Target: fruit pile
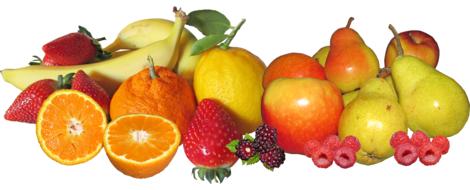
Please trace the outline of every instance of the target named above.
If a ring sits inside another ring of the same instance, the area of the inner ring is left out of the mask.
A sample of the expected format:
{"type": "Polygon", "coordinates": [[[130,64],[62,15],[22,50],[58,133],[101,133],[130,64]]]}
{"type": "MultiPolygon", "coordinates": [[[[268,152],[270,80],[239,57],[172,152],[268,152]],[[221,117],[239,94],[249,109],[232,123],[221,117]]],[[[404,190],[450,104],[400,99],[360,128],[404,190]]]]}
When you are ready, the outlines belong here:
{"type": "Polygon", "coordinates": [[[195,179],[221,183],[231,175],[231,167],[240,159],[243,165],[252,165],[259,162],[272,172],[286,161],[286,153],[306,155],[319,168],[328,168],[334,163],[344,169],[353,167],[355,163],[370,165],[379,163],[393,156],[400,165],[409,166],[418,160],[427,166],[437,164],[443,155],[449,152],[449,138],[462,130],[469,116],[469,100],[464,90],[456,81],[436,69],[440,52],[437,43],[428,33],[416,30],[398,33],[392,25],[388,26],[394,35],[387,47],[384,65],[382,69],[375,53],[352,27],[353,18],[349,19],[346,26],[338,29],[331,35],[330,44],[311,56],[300,53],[287,53],[276,58],[266,67],[262,60],[248,50],[229,46],[246,19],[233,26],[226,16],[214,10],[197,10],[186,15],[181,9],[174,9],[175,22],[162,19],[146,19],[134,22],[123,28],[116,39],[108,47],[101,48],[100,42],[106,38],[93,38],[90,32],[80,26],[78,31],[58,38],[43,46],[44,58],[36,57],[29,67],[1,70],[4,80],[22,90],[5,114],[7,120],[36,124],[36,134],[40,146],[50,159],[65,165],[80,164],[92,159],[103,147],[111,163],[122,173],[137,178],[148,178],[161,172],[169,165],[181,144],[187,159],[195,165],[191,172],[195,179]],[[198,40],[184,25],[197,28],[205,36],[198,40]],[[414,131],[412,138],[408,137],[408,129],[414,131]]]}

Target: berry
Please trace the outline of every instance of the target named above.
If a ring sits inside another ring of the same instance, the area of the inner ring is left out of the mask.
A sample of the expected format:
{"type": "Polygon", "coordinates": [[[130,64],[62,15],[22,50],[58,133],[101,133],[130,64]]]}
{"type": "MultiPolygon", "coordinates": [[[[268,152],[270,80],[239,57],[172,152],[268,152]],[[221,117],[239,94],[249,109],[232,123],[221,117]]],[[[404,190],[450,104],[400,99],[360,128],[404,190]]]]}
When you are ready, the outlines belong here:
{"type": "Polygon", "coordinates": [[[284,163],[285,159],[285,154],[284,150],[277,146],[276,146],[265,152],[260,154],[260,161],[269,169],[278,168],[284,163]]]}
{"type": "Polygon", "coordinates": [[[355,152],[356,152],[353,148],[346,146],[342,146],[335,151],[334,160],[335,163],[342,168],[346,169],[347,168],[351,167],[355,164],[356,160],[355,152]]]}
{"type": "Polygon", "coordinates": [[[415,145],[418,149],[425,145],[429,143],[430,141],[429,137],[423,132],[418,130],[419,131],[414,132],[411,138],[411,143],[415,145]]]}
{"type": "Polygon", "coordinates": [[[95,100],[103,109],[106,113],[109,113],[110,99],[110,97],[103,87],[98,84],[97,82],[87,75],[84,71],[80,70],[78,71],[77,71],[71,83],[71,89],[77,90],[82,92],[86,94],[95,100]]]}
{"type": "Polygon", "coordinates": [[[314,152],[321,146],[320,142],[315,139],[313,139],[309,141],[305,144],[304,149],[304,155],[308,157],[311,157],[314,152]]]}
{"type": "Polygon", "coordinates": [[[442,154],[440,149],[438,147],[431,143],[427,143],[429,144],[426,144],[419,149],[419,159],[423,164],[427,166],[434,165],[439,162],[440,159],[442,154]]]}
{"type": "Polygon", "coordinates": [[[435,146],[439,148],[441,150],[442,154],[444,154],[448,153],[450,147],[450,143],[447,137],[441,136],[437,136],[433,138],[431,143],[435,146]]]}
{"type": "Polygon", "coordinates": [[[343,141],[341,145],[343,147],[348,147],[352,149],[353,149],[354,153],[355,153],[359,150],[361,146],[359,141],[356,137],[352,136],[347,136],[343,141]]]}
{"type": "Polygon", "coordinates": [[[333,162],[334,158],[334,154],[332,150],[327,146],[323,145],[316,151],[312,154],[312,160],[317,167],[322,168],[327,168],[331,166],[333,162]]]}
{"type": "Polygon", "coordinates": [[[242,160],[247,160],[254,156],[256,153],[255,148],[254,150],[253,143],[249,140],[247,140],[243,139],[245,140],[240,140],[239,144],[236,147],[236,153],[234,154],[238,155],[236,156],[242,160]]]}
{"type": "Polygon", "coordinates": [[[226,146],[229,143],[234,140],[243,138],[238,128],[228,112],[216,101],[209,99],[203,99],[199,104],[195,113],[190,123],[187,133],[183,138],[183,145],[184,151],[188,159],[196,166],[193,170],[193,174],[196,176],[200,176],[202,180],[207,179],[210,183],[216,175],[219,182],[230,175],[230,168],[238,159],[236,155],[231,152],[226,146]]]}
{"type": "Polygon", "coordinates": [[[276,129],[269,126],[265,124],[257,128],[255,134],[256,134],[254,142],[254,147],[256,151],[262,153],[266,152],[270,150],[275,146],[277,146],[277,133],[276,129]]]}
{"type": "Polygon", "coordinates": [[[402,131],[397,131],[399,132],[395,132],[390,140],[390,144],[393,148],[397,148],[397,146],[398,146],[405,143],[409,143],[411,142],[409,137],[408,136],[406,132],[402,131]]]}
{"type": "Polygon", "coordinates": [[[323,145],[325,145],[330,149],[334,151],[335,150],[341,146],[341,143],[338,136],[336,135],[332,135],[328,136],[323,142],[323,145]]]}
{"type": "Polygon", "coordinates": [[[406,166],[408,166],[412,164],[417,161],[418,155],[418,150],[415,145],[414,145],[410,143],[405,143],[398,145],[395,149],[394,157],[399,164],[406,166]]]}

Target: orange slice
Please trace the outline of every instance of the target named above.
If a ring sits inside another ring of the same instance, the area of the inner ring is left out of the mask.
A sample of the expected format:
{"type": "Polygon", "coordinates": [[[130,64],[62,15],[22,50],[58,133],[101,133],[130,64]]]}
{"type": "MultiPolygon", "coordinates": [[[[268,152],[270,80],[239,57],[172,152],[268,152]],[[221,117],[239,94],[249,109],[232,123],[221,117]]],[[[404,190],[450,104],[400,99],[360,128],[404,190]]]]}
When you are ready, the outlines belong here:
{"type": "Polygon", "coordinates": [[[102,137],[107,124],[107,117],[101,107],[92,98],[81,92],[74,90],[58,90],[49,96],[42,105],[37,117],[36,134],[40,145],[44,152],[52,159],[62,164],[71,165],[82,163],[87,161],[96,156],[102,147],[102,137]]]}
{"type": "Polygon", "coordinates": [[[150,177],[160,172],[168,166],[176,152],[181,140],[181,136],[176,124],[169,120],[157,115],[139,114],[130,114],[118,117],[109,124],[105,131],[103,143],[108,157],[113,165],[124,174],[137,178],[145,178],[150,177]]]}

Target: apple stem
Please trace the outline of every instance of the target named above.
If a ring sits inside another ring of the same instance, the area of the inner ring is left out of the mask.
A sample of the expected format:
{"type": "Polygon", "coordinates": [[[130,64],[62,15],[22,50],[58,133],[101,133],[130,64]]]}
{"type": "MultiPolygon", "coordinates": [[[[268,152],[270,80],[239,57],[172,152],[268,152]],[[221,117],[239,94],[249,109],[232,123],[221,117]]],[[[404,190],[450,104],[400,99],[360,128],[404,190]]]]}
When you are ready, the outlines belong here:
{"type": "Polygon", "coordinates": [[[403,49],[401,43],[399,35],[397,31],[391,23],[389,26],[389,28],[392,32],[396,41],[397,45],[397,52],[398,56],[403,56],[404,52],[403,54],[403,49]]]}
{"type": "Polygon", "coordinates": [[[348,20],[346,27],[346,28],[350,28],[351,25],[353,20],[354,20],[354,17],[350,17],[348,20]]]}
{"type": "Polygon", "coordinates": [[[149,65],[149,72],[151,79],[155,79],[159,77],[156,72],[155,70],[153,58],[150,56],[147,57],[147,58],[149,65]]]}

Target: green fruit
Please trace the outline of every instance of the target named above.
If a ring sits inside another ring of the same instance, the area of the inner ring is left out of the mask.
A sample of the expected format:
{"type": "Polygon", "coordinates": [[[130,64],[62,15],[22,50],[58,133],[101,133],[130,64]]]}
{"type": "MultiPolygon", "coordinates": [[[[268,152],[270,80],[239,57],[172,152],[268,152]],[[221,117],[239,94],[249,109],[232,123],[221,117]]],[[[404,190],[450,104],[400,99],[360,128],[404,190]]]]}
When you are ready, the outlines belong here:
{"type": "Polygon", "coordinates": [[[407,131],[405,115],[403,110],[397,101],[397,97],[392,88],[386,80],[381,78],[374,78],[369,80],[362,86],[356,99],[348,104],[341,115],[339,127],[339,135],[341,139],[351,135],[355,136],[361,143],[361,148],[356,154],[357,162],[363,164],[370,165],[378,163],[392,156],[394,152],[389,143],[390,139],[395,132],[400,131],[407,131]]]}
{"type": "Polygon", "coordinates": [[[344,106],[346,106],[356,98],[359,93],[359,89],[351,92],[346,93],[342,95],[343,101],[344,106]]]}
{"type": "MultiPolygon", "coordinates": [[[[407,120],[407,126],[414,131],[421,130],[431,137],[440,136],[444,136],[448,137],[457,134],[464,127],[469,115],[469,100],[464,90],[456,81],[435,69],[418,58],[411,56],[403,56],[402,54],[395,59],[392,68],[392,75],[399,97],[399,101],[406,114],[407,120]]],[[[401,46],[398,42],[398,47],[401,48],[401,46]]]]}
{"type": "Polygon", "coordinates": [[[321,48],[313,55],[313,58],[317,60],[322,67],[325,67],[326,58],[327,58],[330,48],[329,46],[325,46],[321,48]]]}

